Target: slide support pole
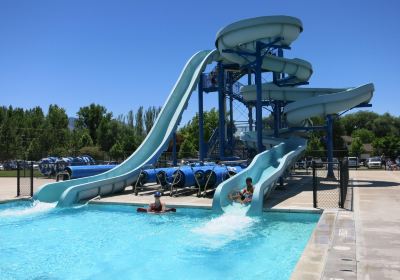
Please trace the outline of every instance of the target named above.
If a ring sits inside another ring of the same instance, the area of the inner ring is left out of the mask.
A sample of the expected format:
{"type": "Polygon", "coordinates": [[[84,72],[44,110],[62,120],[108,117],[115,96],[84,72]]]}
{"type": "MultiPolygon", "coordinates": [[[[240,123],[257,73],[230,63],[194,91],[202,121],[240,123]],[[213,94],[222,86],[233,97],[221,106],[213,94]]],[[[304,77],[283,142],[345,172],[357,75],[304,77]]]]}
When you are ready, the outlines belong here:
{"type": "Polygon", "coordinates": [[[232,77],[230,77],[230,84],[229,88],[230,92],[229,101],[229,118],[229,143],[231,152],[231,156],[233,156],[233,151],[234,149],[233,144],[234,146],[233,139],[233,126],[234,128],[233,119],[233,90],[232,77]]]}
{"type": "Polygon", "coordinates": [[[253,131],[253,113],[252,108],[249,104],[248,108],[248,112],[249,126],[249,131],[253,131]]]}
{"type": "Polygon", "coordinates": [[[274,137],[279,137],[280,122],[281,116],[281,106],[280,101],[274,101],[274,111],[273,109],[274,117],[274,137]]]}
{"type": "Polygon", "coordinates": [[[177,156],[176,141],[176,132],[174,132],[173,135],[173,152],[172,150],[173,156],[173,166],[176,166],[177,164],[177,156]]]}
{"type": "Polygon", "coordinates": [[[225,83],[224,78],[224,70],[223,66],[221,62],[219,62],[218,65],[218,84],[219,110],[219,148],[220,146],[219,155],[219,156],[222,161],[224,157],[225,141],[225,92],[224,87],[225,83]]]}
{"type": "Polygon", "coordinates": [[[205,155],[204,133],[204,122],[203,101],[203,74],[201,74],[200,77],[198,87],[198,100],[199,120],[198,118],[199,124],[199,159],[200,161],[204,161],[205,155]]]}
{"type": "MultiPolygon", "coordinates": [[[[248,119],[249,127],[249,131],[253,131],[253,117],[252,106],[250,105],[247,106],[248,110],[248,119]]],[[[252,76],[251,78],[252,72],[251,74],[251,69],[248,70],[247,79],[247,84],[250,85],[252,84],[252,76]]]]}
{"type": "Polygon", "coordinates": [[[255,75],[256,91],[257,95],[256,102],[256,120],[257,142],[257,149],[258,153],[260,153],[264,151],[264,147],[262,143],[262,98],[261,69],[262,63],[261,50],[261,46],[259,42],[257,42],[256,45],[256,60],[255,75]]]}
{"type": "Polygon", "coordinates": [[[330,178],[335,178],[335,177],[333,169],[333,126],[333,119],[332,115],[328,115],[327,118],[327,139],[328,165],[328,170],[327,177],[330,178]]]}

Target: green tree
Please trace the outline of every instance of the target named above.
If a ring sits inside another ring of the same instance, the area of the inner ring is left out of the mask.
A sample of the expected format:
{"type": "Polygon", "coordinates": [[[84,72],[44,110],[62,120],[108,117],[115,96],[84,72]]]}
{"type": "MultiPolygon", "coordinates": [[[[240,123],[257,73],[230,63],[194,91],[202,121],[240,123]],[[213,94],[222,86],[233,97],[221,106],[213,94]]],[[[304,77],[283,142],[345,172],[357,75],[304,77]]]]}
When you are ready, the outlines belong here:
{"type": "Polygon", "coordinates": [[[320,140],[317,136],[313,135],[309,138],[306,149],[306,155],[308,156],[317,157],[321,157],[325,156],[325,149],[320,140]]]}
{"type": "Polygon", "coordinates": [[[14,122],[13,115],[13,109],[11,106],[8,108],[4,108],[0,130],[0,140],[1,138],[0,151],[2,160],[5,160],[14,158],[16,154],[15,152],[15,148],[17,133],[17,129],[14,122]]]}
{"type": "Polygon", "coordinates": [[[130,110],[127,115],[127,124],[130,128],[134,128],[134,114],[132,110],[130,110]]]}
{"type": "Polygon", "coordinates": [[[111,147],[111,148],[109,152],[110,157],[114,159],[115,160],[120,160],[124,158],[124,152],[122,144],[118,141],[111,147]]]}
{"type": "MultiPolygon", "coordinates": [[[[186,140],[190,141],[195,150],[199,150],[199,125],[198,127],[199,117],[197,113],[185,126],[180,129],[178,133],[182,135],[186,140]]],[[[207,142],[210,138],[218,126],[218,112],[214,107],[209,111],[205,111],[203,115],[204,125],[204,141],[207,142]]]]}
{"type": "Polygon", "coordinates": [[[134,133],[134,129],[133,129],[129,126],[123,126],[122,128],[121,139],[121,143],[124,153],[124,157],[128,157],[129,156],[137,149],[138,145],[137,140],[134,133]]]}
{"type": "Polygon", "coordinates": [[[89,137],[90,137],[89,133],[87,129],[80,129],[76,128],[71,132],[70,133],[70,138],[69,145],[70,155],[73,156],[77,156],[80,154],[79,150],[86,145],[86,141],[81,141],[84,134],[89,135],[89,137]]]}
{"type": "Polygon", "coordinates": [[[347,136],[348,135],[352,135],[353,131],[358,129],[363,128],[370,130],[374,129],[373,128],[373,123],[376,118],[378,118],[379,115],[376,113],[368,111],[359,111],[357,112],[352,114],[348,114],[341,118],[341,120],[340,120],[344,127],[347,136]]]}
{"type": "Polygon", "coordinates": [[[399,155],[400,151],[400,138],[392,135],[391,135],[380,138],[378,138],[373,141],[372,145],[374,149],[374,154],[377,155],[385,154],[385,155],[390,157],[393,158],[399,155]]]}
{"type": "Polygon", "coordinates": [[[373,122],[372,126],[372,130],[374,133],[376,137],[383,137],[391,135],[400,136],[400,132],[396,126],[395,118],[389,114],[387,113],[377,117],[373,122]]]}
{"type": "Polygon", "coordinates": [[[43,144],[44,148],[43,149],[50,155],[58,156],[62,156],[68,154],[68,150],[70,139],[70,133],[68,127],[68,118],[66,114],[65,109],[61,108],[56,105],[50,105],[45,121],[43,133],[41,135],[39,141],[43,144]]]}
{"type": "Polygon", "coordinates": [[[149,133],[161,109],[160,107],[158,108],[154,107],[156,106],[150,106],[145,112],[144,117],[144,121],[146,133],[149,133]]]}
{"type": "Polygon", "coordinates": [[[145,136],[144,123],[143,110],[143,106],[140,106],[135,116],[136,121],[135,130],[136,128],[135,134],[139,142],[142,142],[145,136]]]}
{"type": "Polygon", "coordinates": [[[88,106],[82,107],[79,110],[77,114],[78,118],[75,123],[75,126],[79,129],[88,129],[91,138],[96,145],[97,143],[97,130],[101,123],[104,118],[111,119],[112,117],[112,113],[107,113],[107,109],[103,106],[92,103],[88,106]]]}
{"type": "Polygon", "coordinates": [[[191,140],[189,139],[185,139],[181,145],[180,147],[179,154],[178,153],[179,158],[186,158],[196,156],[196,150],[191,140]]]}
{"type": "Polygon", "coordinates": [[[111,148],[116,142],[118,138],[120,129],[119,131],[120,124],[117,120],[112,120],[107,117],[102,120],[100,124],[97,132],[98,136],[98,143],[103,151],[104,151],[108,152],[111,148]]]}
{"type": "Polygon", "coordinates": [[[93,146],[93,141],[91,137],[87,131],[84,131],[81,136],[79,140],[79,146],[82,147],[89,146],[93,146]]]}
{"type": "Polygon", "coordinates": [[[364,152],[363,145],[363,144],[360,138],[359,137],[354,137],[350,146],[349,153],[352,156],[359,156],[364,152]]]}
{"type": "Polygon", "coordinates": [[[84,147],[80,148],[79,153],[79,154],[84,155],[88,155],[92,157],[96,160],[100,160],[104,159],[105,155],[103,151],[102,152],[98,146],[86,146],[88,147],[84,147]]]}
{"type": "Polygon", "coordinates": [[[29,160],[35,160],[35,161],[40,159],[45,155],[43,154],[42,153],[40,143],[38,138],[36,138],[32,140],[29,145],[26,152],[26,158],[29,160]]]}
{"type": "Polygon", "coordinates": [[[374,133],[371,131],[364,128],[359,128],[361,129],[354,130],[351,136],[353,137],[351,138],[359,138],[363,144],[371,143],[374,141],[375,137],[374,133]]]}

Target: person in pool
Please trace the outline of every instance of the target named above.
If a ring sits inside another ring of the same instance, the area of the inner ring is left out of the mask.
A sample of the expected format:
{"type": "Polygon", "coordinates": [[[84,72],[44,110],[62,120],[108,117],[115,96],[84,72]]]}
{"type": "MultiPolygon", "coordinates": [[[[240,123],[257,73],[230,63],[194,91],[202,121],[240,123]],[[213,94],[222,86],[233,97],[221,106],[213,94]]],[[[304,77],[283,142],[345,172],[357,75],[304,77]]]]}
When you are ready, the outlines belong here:
{"type": "Polygon", "coordinates": [[[161,194],[160,192],[156,192],[154,195],[155,200],[154,203],[149,204],[148,208],[147,209],[148,212],[165,212],[166,207],[165,204],[166,203],[161,202],[160,196],[161,198],[161,194]]]}
{"type": "Polygon", "coordinates": [[[162,196],[161,192],[156,191],[154,195],[155,200],[154,203],[149,204],[148,208],[138,208],[137,211],[139,212],[158,213],[172,212],[176,212],[176,209],[174,208],[166,208],[166,207],[165,203],[161,202],[161,201],[160,197],[162,196]]]}
{"type": "Polygon", "coordinates": [[[230,200],[238,202],[244,204],[250,203],[251,202],[254,191],[254,187],[252,183],[252,179],[251,177],[247,177],[246,180],[246,188],[245,188],[241,191],[235,194],[229,194],[229,196],[228,196],[230,200]]]}

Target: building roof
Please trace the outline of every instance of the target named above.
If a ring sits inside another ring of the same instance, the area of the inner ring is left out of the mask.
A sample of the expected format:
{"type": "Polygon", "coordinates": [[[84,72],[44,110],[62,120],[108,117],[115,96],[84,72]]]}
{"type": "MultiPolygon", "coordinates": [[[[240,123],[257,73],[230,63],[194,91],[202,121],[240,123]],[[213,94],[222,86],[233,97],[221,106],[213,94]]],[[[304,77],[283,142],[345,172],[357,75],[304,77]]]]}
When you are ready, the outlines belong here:
{"type": "Polygon", "coordinates": [[[369,153],[373,152],[373,148],[372,144],[368,143],[367,144],[363,144],[363,148],[365,153],[369,153]]]}

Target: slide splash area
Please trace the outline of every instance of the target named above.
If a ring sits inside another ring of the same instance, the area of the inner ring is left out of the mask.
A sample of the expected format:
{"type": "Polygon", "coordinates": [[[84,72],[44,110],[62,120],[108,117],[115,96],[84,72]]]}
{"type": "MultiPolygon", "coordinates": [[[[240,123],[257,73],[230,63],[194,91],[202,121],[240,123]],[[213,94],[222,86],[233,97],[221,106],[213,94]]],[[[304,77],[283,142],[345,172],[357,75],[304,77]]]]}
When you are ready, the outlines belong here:
{"type": "MultiPolygon", "coordinates": [[[[45,202],[57,202],[57,206],[69,206],[82,200],[89,199],[98,195],[106,195],[120,191],[137,180],[141,169],[147,165],[155,163],[160,155],[166,148],[173,134],[176,130],[191,94],[197,85],[200,77],[206,66],[214,61],[242,66],[252,63],[251,57],[242,54],[257,52],[257,42],[288,47],[299,35],[303,30],[301,21],[295,18],[286,16],[267,16],[243,20],[229,25],[218,32],[216,40],[216,50],[198,52],[189,59],[163,107],[151,131],[138,149],[125,161],[113,169],[102,174],[89,177],[44,185],[34,196],[34,199],[45,202]]],[[[300,126],[307,119],[313,116],[324,116],[346,110],[363,103],[367,103],[372,97],[374,89],[373,84],[368,84],[353,88],[328,89],[324,88],[301,88],[289,85],[307,82],[312,74],[312,65],[306,61],[298,58],[290,59],[274,55],[266,51],[263,55],[261,67],[263,71],[286,74],[284,86],[279,86],[273,83],[262,84],[262,100],[281,100],[289,103],[284,109],[286,123],[290,126],[300,126]]],[[[215,211],[222,212],[229,203],[227,199],[228,193],[243,186],[246,177],[252,177],[255,188],[253,200],[248,210],[248,214],[260,214],[262,210],[264,197],[272,191],[278,179],[285,174],[286,170],[300,157],[306,146],[306,140],[301,138],[288,137],[274,139],[274,145],[271,149],[257,155],[247,169],[219,185],[214,196],[213,207],[215,211]]],[[[244,100],[251,101],[256,100],[256,85],[249,85],[241,89],[244,100]]]]}

